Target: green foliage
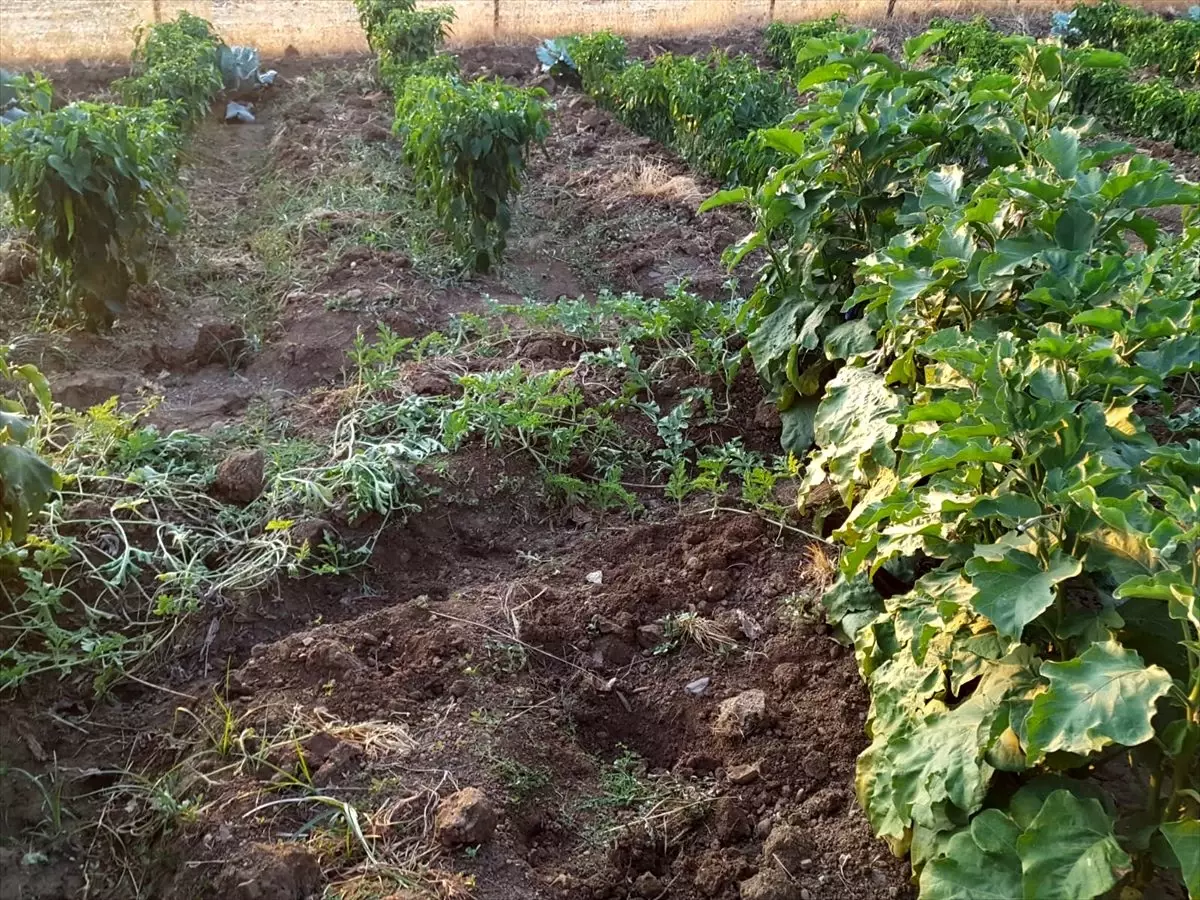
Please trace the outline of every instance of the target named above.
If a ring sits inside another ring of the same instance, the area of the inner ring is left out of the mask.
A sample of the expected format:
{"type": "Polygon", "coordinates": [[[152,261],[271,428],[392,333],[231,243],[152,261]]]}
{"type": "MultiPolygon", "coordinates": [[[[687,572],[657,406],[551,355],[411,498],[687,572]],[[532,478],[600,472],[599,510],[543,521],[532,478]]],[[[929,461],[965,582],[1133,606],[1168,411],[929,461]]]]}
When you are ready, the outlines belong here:
{"type": "MultiPolygon", "coordinates": [[[[1106,125],[1126,132],[1171,142],[1184,149],[1200,151],[1200,90],[1182,88],[1165,76],[1144,81],[1134,79],[1123,68],[1125,57],[1107,48],[1092,50],[1084,49],[1076,54],[1077,59],[1090,61],[1090,66],[1072,87],[1072,103],[1077,111],[1097,116],[1106,125]]],[[[936,46],[941,57],[981,74],[1018,71],[1021,46],[1029,44],[1029,38],[1006,37],[994,29],[986,19],[978,18],[969,23],[935,19],[934,25],[944,34],[936,46]]],[[[1121,41],[1108,41],[1113,45],[1128,49],[1121,41]]],[[[1086,6],[1075,13],[1077,18],[1086,6]]]]}
{"type": "Polygon", "coordinates": [[[131,282],[145,279],[144,266],[149,239],[158,228],[170,233],[182,226],[185,200],[175,181],[180,134],[174,123],[172,101],[160,100],[144,108],[79,102],[56,110],[38,112],[0,130],[0,190],[8,196],[16,223],[33,233],[45,264],[56,267],[66,286],[67,298],[83,308],[92,322],[106,322],[122,310],[131,282]]]}
{"type": "Polygon", "coordinates": [[[355,0],[355,5],[359,15],[360,23],[367,36],[371,49],[377,52],[379,48],[372,43],[379,29],[384,25],[391,13],[396,12],[412,12],[416,10],[416,0],[355,0]]]}
{"type": "MultiPolygon", "coordinates": [[[[0,563],[6,562],[25,540],[31,521],[38,515],[60,483],[57,473],[29,447],[35,431],[23,401],[0,395],[0,563]]],[[[11,365],[7,359],[9,348],[0,346],[0,388],[13,384],[26,388],[37,408],[48,410],[51,404],[49,385],[39,370],[31,365],[11,365]]]]}
{"type": "Polygon", "coordinates": [[[760,69],[751,57],[731,57],[718,51],[703,59],[665,54],[650,61],[625,61],[623,40],[605,32],[570,39],[570,51],[579,69],[584,88],[602,105],[614,111],[628,126],[671,147],[695,167],[720,180],[760,181],[777,159],[754,134],[759,129],[775,123],[795,106],[795,96],[786,80],[774,73],[760,69]]]}
{"type": "Polygon", "coordinates": [[[222,43],[206,20],[181,11],[176,21],[160,23],[140,31],[133,55],[134,75],[117,81],[113,87],[129,106],[149,106],[161,100],[171,101],[174,106],[174,120],[181,127],[193,127],[206,116],[223,83],[219,62],[222,43]]]}
{"type": "Polygon", "coordinates": [[[378,55],[381,78],[397,95],[406,77],[417,74],[457,74],[457,67],[452,58],[437,55],[447,36],[450,23],[456,18],[453,7],[437,7],[418,11],[414,0],[355,0],[361,22],[371,49],[378,55]]]}
{"type": "Polygon", "coordinates": [[[1073,31],[1094,46],[1119,51],[1129,56],[1136,67],[1154,67],[1165,78],[1200,79],[1200,21],[1181,18],[1169,20],[1141,9],[1112,0],[1102,0],[1097,4],[1080,4],[1075,7],[1070,24],[1073,31]]]}
{"type": "Polygon", "coordinates": [[[396,129],[404,139],[404,157],[415,173],[419,197],[435,210],[458,252],[474,269],[487,272],[503,253],[511,220],[511,198],[519,191],[529,145],[543,142],[549,130],[544,107],[545,91],[512,88],[497,80],[465,83],[458,79],[426,76],[409,78],[396,102],[396,129]]]}
{"type": "Polygon", "coordinates": [[[757,250],[766,255],[747,312],[750,351],[760,375],[767,381],[782,412],[796,410],[811,423],[813,404],[836,361],[872,348],[872,335],[857,322],[863,311],[856,293],[856,266],[876,247],[884,246],[904,229],[907,216],[954,201],[964,181],[1021,159],[1023,145],[1066,95],[1068,78],[1054,48],[1031,53],[1022,77],[992,76],[970,80],[947,68],[918,72],[868,50],[870,33],[855,32],[821,42],[826,62],[810,71],[799,88],[820,90],[783,125],[762,132],[762,140],[779,155],[781,163],[756,191],[752,184],[717,194],[700,207],[704,210],[736,202],[749,206],[754,229],[726,252],[726,260],[732,267],[757,250]],[[1051,81],[1042,74],[1043,54],[1053,54],[1060,75],[1051,81]]]}
{"type": "Polygon", "coordinates": [[[602,31],[585,35],[575,36],[566,39],[566,46],[580,77],[583,89],[601,104],[607,106],[612,102],[611,83],[613,78],[626,64],[626,44],[623,38],[610,32],[602,31]]]}
{"type": "MultiPolygon", "coordinates": [[[[898,851],[910,851],[925,897],[1095,898],[1120,885],[1143,888],[1158,863],[1194,878],[1187,823],[1198,814],[1200,726],[1200,443],[1158,445],[1134,409],[1144,399],[1170,409],[1175,379],[1200,371],[1200,191],[1125,144],[1095,140],[1092,123],[1073,116],[1079,93],[1124,63],[1116,53],[1015,39],[1001,46],[992,32],[973,52],[990,54],[1006,71],[941,67],[919,70],[867,52],[869,39],[852,33],[805,40],[805,50],[822,57],[796,85],[815,96],[784,125],[763,135],[786,161],[763,183],[719,192],[705,205],[748,204],[755,229],[728,252],[731,264],[760,250],[760,281],[741,318],[752,358],[785,410],[785,441],[816,442],[801,491],[830,482],[851,509],[839,531],[842,578],[826,597],[827,612],[853,643],[873,700],[867,726],[873,742],[858,760],[857,794],[873,826],[898,851]],[[1120,813],[1099,788],[1075,774],[1135,747],[1147,796],[1144,808],[1120,813]],[[1164,235],[1146,209],[1183,206],[1183,236],[1164,235]],[[872,585],[881,569],[902,586],[885,598],[872,585]]],[[[918,59],[949,36],[937,32],[908,41],[905,56],[918,59]]]]}
{"type": "Polygon", "coordinates": [[[841,17],[836,14],[830,18],[799,23],[773,22],[765,31],[767,54],[781,70],[787,73],[798,83],[828,58],[831,48],[848,43],[857,45],[866,39],[870,33],[864,29],[856,29],[843,25],[841,17]]]}
{"type": "Polygon", "coordinates": [[[457,73],[457,64],[453,57],[439,56],[438,51],[445,42],[449,25],[456,16],[453,7],[439,7],[421,11],[393,11],[375,32],[371,42],[379,57],[381,78],[396,91],[405,78],[412,74],[457,73]],[[430,68],[441,63],[441,69],[430,68]]]}

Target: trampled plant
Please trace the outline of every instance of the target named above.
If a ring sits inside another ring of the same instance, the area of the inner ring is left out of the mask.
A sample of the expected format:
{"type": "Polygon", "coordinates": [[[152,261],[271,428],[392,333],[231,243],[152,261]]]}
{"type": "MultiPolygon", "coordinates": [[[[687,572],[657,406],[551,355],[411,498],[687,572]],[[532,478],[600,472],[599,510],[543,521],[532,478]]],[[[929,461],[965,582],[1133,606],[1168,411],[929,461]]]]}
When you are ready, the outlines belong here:
{"type": "Polygon", "coordinates": [[[405,159],[414,170],[421,198],[436,210],[445,230],[469,266],[487,272],[503,253],[511,220],[511,198],[519,191],[530,144],[543,142],[549,130],[544,107],[545,91],[513,88],[497,80],[464,82],[457,78],[414,76],[406,81],[396,103],[396,131],[403,137],[405,159]]]}
{"type": "Polygon", "coordinates": [[[176,181],[176,163],[182,137],[173,117],[177,107],[170,100],[159,100],[143,108],[79,102],[53,111],[46,109],[0,130],[0,190],[8,195],[17,224],[33,233],[45,266],[54,270],[63,282],[65,295],[95,323],[106,323],[122,311],[131,283],[146,280],[145,260],[149,242],[155,231],[175,232],[183,223],[185,198],[176,181]]]}

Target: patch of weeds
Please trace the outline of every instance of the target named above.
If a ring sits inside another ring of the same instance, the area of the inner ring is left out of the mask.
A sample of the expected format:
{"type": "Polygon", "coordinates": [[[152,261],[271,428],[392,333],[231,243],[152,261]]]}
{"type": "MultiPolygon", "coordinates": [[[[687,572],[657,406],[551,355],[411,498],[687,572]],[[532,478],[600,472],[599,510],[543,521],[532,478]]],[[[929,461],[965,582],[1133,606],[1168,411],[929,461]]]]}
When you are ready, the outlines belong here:
{"type": "Polygon", "coordinates": [[[528,651],[523,645],[495,637],[487,637],[484,642],[484,650],[495,671],[507,674],[514,674],[528,667],[528,651]]]}
{"type": "Polygon", "coordinates": [[[616,758],[602,770],[599,777],[601,794],[581,802],[580,808],[586,810],[606,809],[611,810],[632,810],[654,798],[657,794],[653,784],[648,780],[646,763],[641,757],[625,747],[616,758]]]}
{"type": "Polygon", "coordinates": [[[507,790],[509,803],[515,806],[521,805],[549,787],[553,779],[552,772],[546,766],[525,764],[509,756],[489,752],[488,760],[494,773],[507,790]]]}
{"type": "Polygon", "coordinates": [[[562,473],[546,473],[543,478],[544,498],[548,506],[557,509],[570,509],[580,507],[588,507],[605,511],[623,511],[633,516],[643,508],[635,495],[620,483],[621,468],[612,468],[599,481],[589,481],[562,473]]]}
{"type": "Polygon", "coordinates": [[[55,842],[62,838],[67,832],[68,821],[76,818],[67,806],[64,798],[66,782],[56,760],[51,770],[43,774],[36,775],[21,767],[10,767],[0,762],[0,780],[11,779],[24,781],[35,789],[41,800],[41,819],[31,831],[46,841],[55,842]]]}
{"type": "Polygon", "coordinates": [[[326,263],[334,261],[350,248],[363,246],[382,251],[405,252],[417,270],[435,281],[446,283],[456,280],[459,272],[452,249],[445,244],[430,213],[415,202],[412,175],[403,162],[396,146],[389,142],[367,143],[353,136],[343,143],[336,167],[321,168],[301,178],[282,170],[262,187],[263,220],[273,228],[293,234],[298,247],[316,244],[323,249],[326,263]]]}
{"type": "Polygon", "coordinates": [[[600,772],[600,794],[585,800],[576,807],[577,813],[591,813],[592,819],[581,827],[586,842],[595,845],[607,844],[621,834],[636,830],[647,832],[666,842],[675,839],[698,822],[713,797],[710,789],[682,782],[668,775],[650,775],[642,758],[627,748],[623,748],[618,756],[600,772]]]}

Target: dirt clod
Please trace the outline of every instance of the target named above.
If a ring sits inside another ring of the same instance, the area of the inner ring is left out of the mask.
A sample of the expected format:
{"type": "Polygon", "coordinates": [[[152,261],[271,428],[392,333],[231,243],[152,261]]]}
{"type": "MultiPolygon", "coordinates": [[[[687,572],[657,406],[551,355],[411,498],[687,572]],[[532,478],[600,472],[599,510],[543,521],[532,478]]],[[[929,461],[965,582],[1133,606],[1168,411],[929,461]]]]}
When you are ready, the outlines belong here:
{"type": "Polygon", "coordinates": [[[317,859],[304,848],[293,845],[254,844],[245,854],[227,864],[219,874],[215,895],[230,900],[306,900],[320,889],[321,871],[317,859]]]}
{"type": "Polygon", "coordinates": [[[324,519],[315,518],[301,521],[294,524],[290,529],[289,533],[293,546],[300,547],[307,545],[310,551],[316,551],[325,544],[336,544],[339,538],[337,528],[324,519]]]}
{"type": "Polygon", "coordinates": [[[744,900],[800,900],[800,888],[790,880],[787,876],[775,871],[766,871],[758,874],[739,885],[740,897],[744,900]]]}
{"type": "Polygon", "coordinates": [[[218,468],[212,486],[213,495],[226,502],[244,505],[252,502],[260,496],[264,487],[265,455],[260,449],[234,451],[225,458],[218,468]]]}
{"type": "Polygon", "coordinates": [[[810,858],[813,851],[811,842],[801,829],[788,825],[778,825],[773,828],[764,845],[762,853],[762,862],[764,870],[774,866],[786,873],[798,873],[802,867],[802,861],[810,858]]]}
{"type": "Polygon", "coordinates": [[[236,368],[248,363],[251,344],[244,330],[235,324],[224,322],[209,322],[199,325],[193,357],[198,365],[220,364],[236,368]]]}
{"type": "Polygon", "coordinates": [[[651,872],[644,872],[635,880],[634,887],[634,891],[635,895],[646,900],[653,900],[658,897],[663,893],[663,885],[659,878],[651,872]]]}
{"type": "Polygon", "coordinates": [[[749,838],[753,830],[753,821],[750,815],[731,797],[722,797],[715,803],[713,815],[714,828],[718,839],[722,846],[732,845],[749,838]]]}
{"type": "Polygon", "coordinates": [[[11,285],[20,285],[33,274],[37,266],[37,256],[29,245],[20,241],[10,241],[0,244],[0,283],[11,285]]]}
{"type": "Polygon", "coordinates": [[[714,734],[726,738],[740,738],[748,736],[761,729],[767,721],[765,692],[752,688],[722,702],[719,708],[718,715],[713,727],[714,734]]]}
{"type": "Polygon", "coordinates": [[[747,785],[759,780],[760,774],[759,763],[732,766],[727,771],[727,777],[730,782],[736,785],[747,785]]]}
{"type": "Polygon", "coordinates": [[[498,819],[497,814],[488,797],[480,789],[469,787],[455,793],[444,799],[438,809],[435,822],[435,839],[444,846],[450,847],[483,843],[490,839],[495,830],[498,819]]]}

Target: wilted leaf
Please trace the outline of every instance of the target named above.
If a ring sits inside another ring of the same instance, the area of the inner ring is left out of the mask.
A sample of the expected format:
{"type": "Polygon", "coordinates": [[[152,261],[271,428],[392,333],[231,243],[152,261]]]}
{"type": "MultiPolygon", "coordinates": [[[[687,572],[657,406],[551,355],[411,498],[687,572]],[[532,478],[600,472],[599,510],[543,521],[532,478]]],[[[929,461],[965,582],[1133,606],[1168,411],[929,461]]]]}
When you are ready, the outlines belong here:
{"type": "Polygon", "coordinates": [[[1145,666],[1140,656],[1114,641],[1093,644],[1081,655],[1065,662],[1046,661],[1041,668],[1041,675],[1048,681],[1049,689],[1035,698],[1026,723],[1028,751],[1032,761],[1054,750],[1085,754],[1101,750],[1112,743],[1135,746],[1151,739],[1154,733],[1152,723],[1156,702],[1170,690],[1172,681],[1168,672],[1157,666],[1145,666]]]}

